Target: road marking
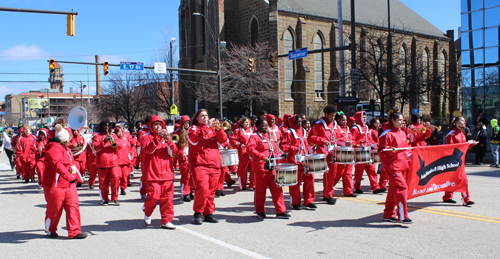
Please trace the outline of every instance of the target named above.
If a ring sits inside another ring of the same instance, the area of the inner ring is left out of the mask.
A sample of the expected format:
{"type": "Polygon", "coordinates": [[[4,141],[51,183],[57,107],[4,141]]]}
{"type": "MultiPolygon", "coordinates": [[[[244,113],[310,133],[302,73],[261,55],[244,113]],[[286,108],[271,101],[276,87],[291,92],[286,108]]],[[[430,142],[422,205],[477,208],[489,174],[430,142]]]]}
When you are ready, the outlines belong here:
{"type": "MultiPolygon", "coordinates": [[[[462,218],[480,221],[500,224],[500,218],[468,213],[458,212],[440,209],[417,206],[408,204],[408,210],[415,211],[419,211],[434,214],[462,218]]],[[[371,204],[381,205],[385,205],[385,202],[377,200],[363,198],[355,197],[357,198],[341,197],[335,197],[339,199],[353,201],[371,204]]]]}
{"type": "Polygon", "coordinates": [[[227,248],[245,255],[253,258],[266,259],[268,259],[268,257],[261,255],[251,251],[245,249],[225,242],[209,236],[205,235],[182,226],[177,226],[177,230],[178,229],[187,233],[205,240],[219,245],[227,248]]]}

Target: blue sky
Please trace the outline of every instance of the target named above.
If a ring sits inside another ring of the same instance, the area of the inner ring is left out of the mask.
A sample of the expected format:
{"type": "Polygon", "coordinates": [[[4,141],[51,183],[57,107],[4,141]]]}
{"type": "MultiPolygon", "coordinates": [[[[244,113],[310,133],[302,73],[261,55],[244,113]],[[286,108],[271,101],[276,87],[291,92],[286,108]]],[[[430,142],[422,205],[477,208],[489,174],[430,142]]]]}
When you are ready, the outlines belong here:
{"type": "MultiPolygon", "coordinates": [[[[0,81],[43,81],[43,83],[14,83],[0,82],[0,102],[6,94],[26,92],[32,89],[48,88],[48,59],[69,61],[94,62],[94,55],[100,55],[100,60],[115,63],[122,61],[133,61],[151,64],[164,46],[173,37],[178,39],[178,14],[179,0],[147,0],[143,1],[121,0],[106,1],[86,0],[3,0],[0,5],[6,7],[66,11],[77,10],[75,37],[66,36],[66,15],[7,12],[0,12],[0,24],[2,24],[2,39],[0,43],[0,81]]],[[[402,2],[444,32],[448,29],[456,30],[460,25],[460,0],[402,0],[402,2]]],[[[65,81],[65,92],[69,92],[69,86],[79,92],[79,81],[84,81],[87,85],[87,65],[60,64],[64,67],[65,81]]],[[[91,82],[95,76],[95,67],[89,66],[91,82]]],[[[91,92],[95,92],[95,83],[90,82],[91,92]]],[[[110,72],[117,71],[120,69],[111,67],[110,72]]],[[[177,40],[174,50],[178,48],[177,40]]]]}

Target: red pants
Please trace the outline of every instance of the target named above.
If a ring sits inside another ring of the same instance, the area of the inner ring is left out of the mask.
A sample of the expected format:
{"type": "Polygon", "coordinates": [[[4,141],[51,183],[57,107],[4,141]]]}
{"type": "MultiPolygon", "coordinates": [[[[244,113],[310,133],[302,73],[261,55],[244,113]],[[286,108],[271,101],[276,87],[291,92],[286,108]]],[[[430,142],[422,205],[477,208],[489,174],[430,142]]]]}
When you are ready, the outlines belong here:
{"type": "Polygon", "coordinates": [[[379,180],[379,187],[382,188],[386,188],[387,183],[389,179],[388,180],[388,176],[386,172],[386,171],[383,166],[382,167],[379,180]]]}
{"type": "Polygon", "coordinates": [[[44,188],[45,199],[47,203],[46,207],[45,226],[45,232],[49,235],[57,232],[57,227],[62,214],[63,208],[64,208],[66,216],[66,227],[68,232],[68,236],[70,239],[78,235],[81,231],[79,204],[78,196],[75,184],[70,184],[68,188],[64,189],[60,188],[44,188]]]}
{"type": "Polygon", "coordinates": [[[389,178],[389,187],[386,199],[384,214],[383,218],[389,218],[394,217],[395,208],[397,207],[396,213],[399,221],[408,218],[407,199],[407,187],[405,179],[406,172],[400,171],[386,171],[389,178]]]}
{"type": "Polygon", "coordinates": [[[236,173],[237,171],[237,166],[230,166],[229,168],[231,173],[236,173]]]}
{"type": "Polygon", "coordinates": [[[195,191],[193,209],[195,213],[201,213],[205,216],[211,214],[215,211],[214,199],[216,190],[220,176],[221,172],[221,168],[215,168],[200,166],[193,166],[191,169],[194,181],[195,191]]]}
{"type": "Polygon", "coordinates": [[[274,171],[269,171],[259,167],[258,165],[253,165],[257,169],[255,173],[256,181],[254,197],[254,205],[256,213],[265,213],[266,193],[268,186],[271,193],[274,206],[275,206],[276,214],[280,214],[286,211],[286,207],[284,201],[284,197],[282,188],[276,185],[275,180],[275,175],[274,171]]]}
{"type": "Polygon", "coordinates": [[[328,168],[329,170],[323,173],[323,197],[326,198],[330,198],[333,196],[334,190],[334,184],[337,168],[336,164],[331,163],[331,156],[327,154],[327,162],[328,168]]]}
{"type": "Polygon", "coordinates": [[[101,199],[104,202],[109,202],[109,186],[111,181],[111,200],[113,201],[118,199],[119,193],[118,194],[119,185],[120,173],[121,175],[120,167],[117,166],[109,168],[98,168],[99,182],[99,187],[101,199]]]}
{"type": "MultiPolygon", "coordinates": [[[[468,187],[468,180],[466,180],[466,190],[465,192],[461,192],[462,196],[462,201],[463,205],[466,205],[470,200],[470,195],[468,187]]],[[[442,199],[445,201],[453,198],[454,194],[453,192],[445,192],[445,193],[442,199]]]]}
{"type": "Polygon", "coordinates": [[[187,160],[181,160],[180,158],[179,163],[179,170],[181,174],[180,185],[181,183],[181,192],[182,196],[188,195],[194,192],[194,186],[190,171],[189,164],[187,160]]]}
{"type": "Polygon", "coordinates": [[[30,162],[23,163],[22,170],[23,179],[26,180],[31,179],[35,177],[35,161],[28,161],[30,162]]]}
{"type": "Polygon", "coordinates": [[[121,190],[125,190],[127,187],[129,180],[128,178],[130,173],[130,166],[128,165],[121,165],[119,166],[120,174],[120,179],[119,177],[120,186],[121,190]]]}
{"type": "Polygon", "coordinates": [[[146,192],[145,185],[144,181],[143,180],[141,176],[139,190],[141,197],[147,194],[146,192]]]}
{"type": "MultiPolygon", "coordinates": [[[[352,174],[353,165],[351,164],[335,164],[336,168],[336,172],[334,177],[333,184],[330,188],[329,186],[329,191],[331,191],[331,195],[333,195],[334,189],[334,187],[340,180],[342,177],[343,191],[343,196],[347,196],[353,193],[353,189],[352,174]]],[[[325,197],[327,198],[331,197],[330,195],[329,197],[325,197]]],[[[330,183],[330,179],[328,179],[329,181],[330,183]]]]}
{"type": "Polygon", "coordinates": [[[42,183],[42,180],[45,167],[44,165],[44,161],[37,161],[36,164],[36,170],[38,177],[38,183],[41,187],[42,183]]]}
{"type": "Polygon", "coordinates": [[[304,201],[303,205],[306,206],[311,203],[313,203],[315,199],[314,182],[314,173],[304,174],[304,169],[302,165],[298,165],[298,184],[289,187],[290,197],[290,204],[292,207],[296,205],[300,205],[301,201],[300,188],[303,180],[304,183],[303,186],[303,195],[304,201]]]}
{"type": "Polygon", "coordinates": [[[88,166],[89,177],[88,181],[89,187],[93,186],[95,185],[95,181],[97,174],[98,170],[95,161],[93,162],[95,163],[89,163],[88,166]]]}
{"type": "Polygon", "coordinates": [[[16,175],[22,175],[23,173],[22,165],[21,162],[20,157],[16,157],[14,160],[14,161],[16,168],[16,175]]]}
{"type": "Polygon", "coordinates": [[[161,224],[164,225],[172,221],[174,217],[174,208],[173,201],[174,189],[174,185],[172,180],[167,180],[163,181],[145,181],[145,188],[148,195],[144,203],[143,210],[146,216],[150,217],[155,209],[158,202],[158,200],[160,204],[161,224]]]}
{"type": "Polygon", "coordinates": [[[354,188],[356,190],[361,189],[361,184],[363,173],[366,170],[367,175],[369,179],[372,191],[374,191],[380,188],[377,182],[378,182],[378,177],[376,168],[376,164],[356,164],[355,167],[354,188]]]}
{"type": "Polygon", "coordinates": [[[224,180],[228,185],[232,180],[231,175],[229,169],[229,167],[222,167],[221,170],[221,176],[220,176],[218,185],[217,190],[223,190],[224,188],[223,183],[224,185],[224,180]]]}
{"type": "Polygon", "coordinates": [[[248,179],[250,182],[248,185],[249,188],[253,188],[255,185],[255,178],[253,172],[253,170],[251,170],[251,165],[248,154],[244,154],[239,157],[238,174],[239,180],[240,190],[245,189],[247,188],[247,170],[250,170],[250,179],[248,179]]]}

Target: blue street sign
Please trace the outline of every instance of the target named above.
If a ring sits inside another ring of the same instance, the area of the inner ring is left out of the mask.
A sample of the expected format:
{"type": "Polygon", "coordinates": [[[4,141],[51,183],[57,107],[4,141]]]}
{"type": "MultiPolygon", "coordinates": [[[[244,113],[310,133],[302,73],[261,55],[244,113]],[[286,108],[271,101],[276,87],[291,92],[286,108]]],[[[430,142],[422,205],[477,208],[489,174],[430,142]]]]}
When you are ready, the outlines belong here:
{"type": "Polygon", "coordinates": [[[415,114],[419,114],[419,109],[412,109],[412,113],[415,114]]]}
{"type": "Polygon", "coordinates": [[[141,62],[120,62],[120,69],[123,70],[144,70],[144,64],[141,62]]]}
{"type": "Polygon", "coordinates": [[[307,47],[304,48],[298,49],[297,49],[289,51],[289,60],[293,60],[307,57],[307,47]]]}

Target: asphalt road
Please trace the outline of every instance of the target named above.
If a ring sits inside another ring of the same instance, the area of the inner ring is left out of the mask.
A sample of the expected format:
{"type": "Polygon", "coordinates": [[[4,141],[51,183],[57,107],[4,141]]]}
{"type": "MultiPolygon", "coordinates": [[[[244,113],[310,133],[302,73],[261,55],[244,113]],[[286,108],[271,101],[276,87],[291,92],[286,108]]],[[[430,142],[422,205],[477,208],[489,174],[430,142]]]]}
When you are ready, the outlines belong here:
{"type": "MultiPolygon", "coordinates": [[[[221,221],[217,224],[193,225],[192,203],[181,203],[177,175],[174,201],[176,230],[160,229],[160,215],[157,208],[153,214],[153,221],[151,227],[146,227],[143,221],[142,204],[138,190],[139,170],[136,174],[126,196],[120,196],[121,206],[101,206],[98,190],[79,189],[82,230],[91,233],[85,240],[68,240],[64,212],[59,227],[59,239],[49,239],[44,232],[45,202],[43,192],[33,183],[26,184],[15,178],[15,172],[6,170],[7,157],[0,153],[0,258],[208,258],[375,258],[499,258],[500,222],[500,208],[498,204],[500,188],[500,170],[484,166],[467,166],[470,192],[475,205],[470,207],[440,202],[442,193],[427,195],[409,201],[410,215],[414,222],[411,226],[381,222],[386,194],[373,195],[369,192],[368,179],[363,180],[364,194],[356,198],[340,197],[336,205],[328,205],[321,201],[321,194],[316,197],[317,210],[290,211],[291,219],[276,219],[269,192],[267,203],[267,217],[264,221],[255,216],[253,205],[253,191],[238,192],[237,185],[225,189],[226,196],[216,199],[216,217],[221,221]]],[[[319,194],[322,189],[322,174],[317,174],[316,179],[316,189],[319,194]]],[[[341,195],[341,183],[338,183],[335,194],[341,195]]],[[[284,194],[288,203],[288,192],[284,194]]],[[[459,201],[459,195],[454,198],[459,201]]]]}

